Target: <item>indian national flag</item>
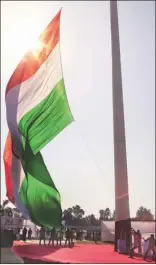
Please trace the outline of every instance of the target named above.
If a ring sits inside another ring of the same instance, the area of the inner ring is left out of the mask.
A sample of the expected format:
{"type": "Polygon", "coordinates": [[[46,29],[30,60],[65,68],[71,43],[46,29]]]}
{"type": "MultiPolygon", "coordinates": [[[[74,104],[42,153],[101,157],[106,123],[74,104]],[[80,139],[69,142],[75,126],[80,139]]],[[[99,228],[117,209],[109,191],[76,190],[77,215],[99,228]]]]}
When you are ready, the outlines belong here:
{"type": "Polygon", "coordinates": [[[36,47],[28,52],[21,61],[11,77],[6,89],[6,98],[7,120],[9,129],[9,133],[6,142],[4,153],[4,160],[6,179],[7,195],[10,201],[14,203],[24,216],[38,225],[42,225],[48,228],[56,227],[60,225],[62,212],[61,207],[60,195],[47,169],[41,154],[40,150],[68,125],[74,120],[69,107],[65,90],[64,82],[61,63],[60,48],[60,20],[61,10],[43,32],[36,43],[36,47]]]}

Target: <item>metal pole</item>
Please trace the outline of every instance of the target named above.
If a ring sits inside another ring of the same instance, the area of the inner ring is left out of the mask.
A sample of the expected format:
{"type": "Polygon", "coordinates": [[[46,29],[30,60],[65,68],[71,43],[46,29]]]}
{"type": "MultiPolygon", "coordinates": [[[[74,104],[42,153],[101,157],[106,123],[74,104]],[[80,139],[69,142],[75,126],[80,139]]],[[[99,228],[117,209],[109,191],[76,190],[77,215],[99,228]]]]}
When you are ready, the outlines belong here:
{"type": "Polygon", "coordinates": [[[115,178],[115,246],[114,250],[117,251],[117,242],[120,238],[121,230],[125,234],[126,232],[126,239],[125,237],[126,242],[127,252],[130,246],[130,232],[131,226],[129,206],[128,178],[127,169],[126,145],[125,132],[124,112],[123,101],[122,81],[121,68],[120,52],[119,31],[118,22],[117,1],[112,0],[114,1],[110,1],[111,26],[111,32],[112,54],[112,74],[113,96],[113,113],[114,135],[114,156],[115,178]]]}

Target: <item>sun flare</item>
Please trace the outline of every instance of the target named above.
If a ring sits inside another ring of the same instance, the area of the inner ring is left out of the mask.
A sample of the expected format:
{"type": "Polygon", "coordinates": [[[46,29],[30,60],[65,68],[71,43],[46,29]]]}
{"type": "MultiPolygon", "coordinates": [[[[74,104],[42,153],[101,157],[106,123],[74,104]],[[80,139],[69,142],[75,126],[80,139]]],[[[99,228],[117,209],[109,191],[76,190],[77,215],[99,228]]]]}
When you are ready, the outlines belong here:
{"type": "Polygon", "coordinates": [[[36,58],[37,58],[44,46],[44,43],[39,38],[40,35],[46,26],[46,22],[44,26],[42,22],[43,21],[36,21],[33,17],[29,16],[29,19],[23,15],[24,16],[19,16],[18,19],[14,20],[14,22],[10,28],[4,32],[3,37],[3,47],[4,45],[8,52],[8,57],[14,58],[15,64],[17,64],[28,52],[32,52],[32,55],[36,58]],[[11,44],[11,50],[10,47],[10,42],[11,44]]]}
{"type": "Polygon", "coordinates": [[[37,40],[32,46],[31,48],[30,46],[30,50],[35,58],[37,58],[40,53],[42,50],[44,46],[43,42],[40,41],[42,40],[37,40]]]}

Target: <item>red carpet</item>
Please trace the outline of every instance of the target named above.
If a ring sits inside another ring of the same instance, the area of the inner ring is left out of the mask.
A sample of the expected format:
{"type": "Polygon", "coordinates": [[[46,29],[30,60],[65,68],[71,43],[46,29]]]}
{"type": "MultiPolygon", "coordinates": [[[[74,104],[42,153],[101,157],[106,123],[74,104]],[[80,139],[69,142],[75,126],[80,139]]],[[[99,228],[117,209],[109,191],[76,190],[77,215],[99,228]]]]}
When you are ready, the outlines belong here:
{"type": "Polygon", "coordinates": [[[129,256],[119,254],[113,251],[113,246],[111,245],[105,245],[83,244],[77,244],[72,248],[65,247],[59,248],[54,248],[46,246],[47,247],[41,247],[37,245],[34,244],[24,243],[17,241],[14,245],[13,249],[18,256],[29,259],[37,260],[41,260],[44,262],[48,262],[48,263],[52,262],[69,263],[149,263],[142,260],[144,259],[134,257],[134,259],[131,259],[127,257],[129,256]]]}

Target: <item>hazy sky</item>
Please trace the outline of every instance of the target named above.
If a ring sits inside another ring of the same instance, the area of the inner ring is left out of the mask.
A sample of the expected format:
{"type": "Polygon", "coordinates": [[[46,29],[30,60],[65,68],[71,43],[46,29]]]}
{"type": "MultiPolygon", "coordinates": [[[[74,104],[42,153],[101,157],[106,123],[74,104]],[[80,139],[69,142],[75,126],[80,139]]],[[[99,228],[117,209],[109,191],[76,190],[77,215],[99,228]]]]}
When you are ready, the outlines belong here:
{"type": "MultiPolygon", "coordinates": [[[[1,130],[2,153],[8,129],[6,121],[5,104],[4,96],[7,83],[18,63],[31,44],[35,40],[61,7],[63,7],[61,19],[61,48],[64,77],[68,99],[75,121],[46,146],[42,152],[47,166],[62,196],[63,209],[78,204],[89,214],[93,212],[96,216],[100,209],[107,207],[114,210],[114,177],[112,99],[111,47],[110,24],[110,2],[102,1],[85,2],[37,1],[2,1],[1,26],[1,130]]],[[[126,128],[129,187],[131,216],[135,215],[137,208],[142,205],[154,211],[155,205],[155,111],[155,16],[154,1],[122,1],[118,3],[123,84],[126,128]]],[[[5,199],[5,189],[4,170],[2,162],[1,179],[2,199],[5,199]]]]}

